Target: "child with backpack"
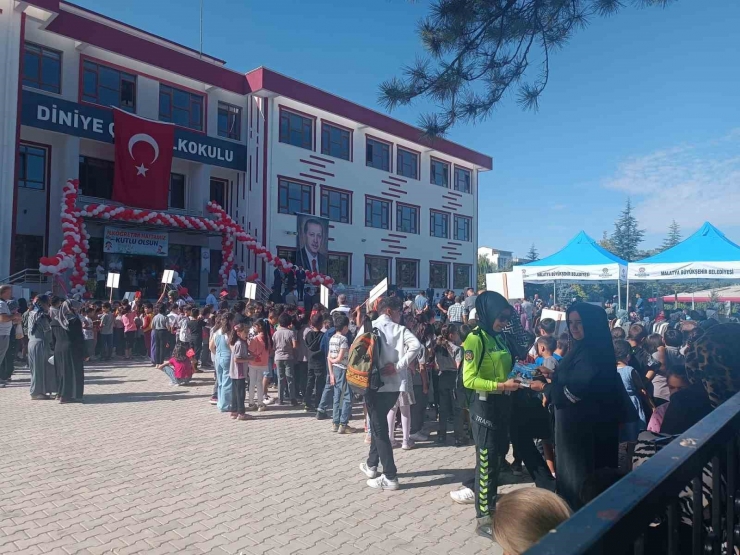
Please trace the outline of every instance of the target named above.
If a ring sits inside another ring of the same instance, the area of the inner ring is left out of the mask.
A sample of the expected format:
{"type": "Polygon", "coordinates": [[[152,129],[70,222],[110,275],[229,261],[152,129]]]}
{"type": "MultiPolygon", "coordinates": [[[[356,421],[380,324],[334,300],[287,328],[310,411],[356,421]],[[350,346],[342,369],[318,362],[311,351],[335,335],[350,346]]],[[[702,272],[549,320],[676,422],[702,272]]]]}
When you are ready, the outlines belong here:
{"type": "Polygon", "coordinates": [[[349,343],[347,337],[349,330],[349,319],[344,313],[335,313],[334,318],[336,330],[329,343],[329,350],[327,360],[327,367],[331,369],[329,376],[330,382],[334,388],[333,409],[333,431],[342,434],[354,432],[348,423],[351,413],[352,393],[346,381],[346,374],[348,361],[349,343]]]}
{"type": "Polygon", "coordinates": [[[321,349],[321,342],[325,332],[322,330],[323,320],[323,314],[317,313],[311,317],[310,326],[304,331],[304,342],[308,351],[308,373],[306,389],[304,399],[306,412],[314,412],[318,404],[325,385],[327,369],[327,360],[321,349]]]}
{"type": "Polygon", "coordinates": [[[435,369],[438,374],[439,396],[440,400],[439,411],[439,422],[436,443],[441,444],[446,443],[447,429],[447,423],[450,416],[454,417],[454,427],[455,445],[459,447],[467,443],[464,439],[462,405],[458,398],[462,393],[457,389],[461,384],[459,372],[462,361],[462,351],[460,347],[460,337],[457,325],[451,324],[446,324],[442,328],[435,346],[435,369]]]}

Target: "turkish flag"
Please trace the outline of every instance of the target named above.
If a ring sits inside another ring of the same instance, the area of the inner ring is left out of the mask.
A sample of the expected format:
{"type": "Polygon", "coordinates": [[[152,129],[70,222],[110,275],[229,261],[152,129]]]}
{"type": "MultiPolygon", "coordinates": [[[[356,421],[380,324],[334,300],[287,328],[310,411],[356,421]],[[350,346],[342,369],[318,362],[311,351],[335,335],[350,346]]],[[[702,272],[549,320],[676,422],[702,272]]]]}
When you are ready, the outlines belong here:
{"type": "Polygon", "coordinates": [[[142,118],[119,109],[114,109],[115,155],[115,174],[113,192],[113,200],[129,206],[159,210],[168,209],[170,179],[174,142],[174,125],[142,118]]]}

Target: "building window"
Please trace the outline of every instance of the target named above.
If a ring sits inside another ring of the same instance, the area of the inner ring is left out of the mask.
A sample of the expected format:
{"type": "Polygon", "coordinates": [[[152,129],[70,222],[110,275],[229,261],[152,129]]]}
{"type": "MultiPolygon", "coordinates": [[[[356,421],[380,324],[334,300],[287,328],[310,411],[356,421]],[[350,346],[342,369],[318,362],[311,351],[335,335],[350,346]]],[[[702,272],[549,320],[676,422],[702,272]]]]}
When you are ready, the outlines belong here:
{"type": "Polygon", "coordinates": [[[169,198],[169,207],[177,209],[186,209],[186,189],[185,187],[186,179],[184,174],[171,173],[170,177],[169,198]]]}
{"type": "Polygon", "coordinates": [[[449,264],[440,262],[430,262],[430,287],[434,289],[448,289],[448,282],[449,264]]]}
{"type": "Polygon", "coordinates": [[[390,283],[390,259],[385,257],[365,256],[365,271],[364,286],[374,286],[381,282],[383,279],[388,278],[390,283]]]}
{"type": "Polygon", "coordinates": [[[351,139],[352,135],[350,131],[324,122],[322,122],[322,138],[321,153],[330,156],[347,160],[351,160],[351,139]]]}
{"type": "Polygon", "coordinates": [[[390,153],[391,145],[381,141],[369,138],[366,138],[366,165],[372,167],[386,171],[390,171],[390,153]]]}
{"type": "Polygon", "coordinates": [[[235,140],[240,140],[241,117],[242,108],[218,101],[218,134],[219,136],[235,140]]]}
{"type": "Polygon", "coordinates": [[[114,176],[114,162],[112,161],[98,159],[87,156],[80,156],[79,161],[79,174],[80,190],[82,195],[87,196],[110,200],[112,195],[114,176]]]}
{"type": "Polygon", "coordinates": [[[454,239],[462,241],[472,241],[471,234],[472,220],[470,217],[454,215],[454,239]]]}
{"type": "Polygon", "coordinates": [[[47,148],[39,147],[21,143],[19,146],[18,157],[18,187],[31,189],[44,190],[46,186],[47,166],[47,148]]]}
{"type": "Polygon", "coordinates": [[[283,109],[280,110],[280,119],[279,142],[288,144],[310,150],[313,150],[313,129],[314,121],[312,118],[303,116],[283,109]]]}
{"type": "Polygon", "coordinates": [[[227,182],[220,179],[210,178],[210,193],[209,200],[215,202],[225,209],[226,201],[226,190],[227,182]]]}
{"type": "Polygon", "coordinates": [[[413,234],[419,234],[419,209],[418,207],[397,202],[396,205],[397,206],[396,231],[398,231],[413,234]]]}
{"type": "Polygon", "coordinates": [[[449,214],[432,210],[430,212],[430,235],[434,237],[449,239],[449,214]]]}
{"type": "Polygon", "coordinates": [[[278,257],[294,264],[296,264],[296,248],[282,247],[277,247],[277,255],[278,257]]]}
{"type": "Polygon", "coordinates": [[[350,283],[350,254],[336,254],[328,253],[327,274],[333,278],[334,282],[338,284],[340,283],[346,285],[350,283]]]}
{"type": "Polygon", "coordinates": [[[396,282],[399,287],[406,288],[414,288],[418,287],[418,261],[405,259],[396,259],[396,282]]]}
{"type": "Polygon", "coordinates": [[[470,193],[471,191],[471,171],[463,168],[455,168],[455,176],[454,189],[461,192],[470,193]]]}
{"type": "Polygon", "coordinates": [[[430,183],[447,188],[449,187],[449,164],[439,160],[431,159],[430,183]]]}
{"type": "Polygon", "coordinates": [[[397,174],[414,179],[419,179],[419,169],[418,164],[419,158],[418,154],[404,149],[398,146],[397,151],[397,174]]]}
{"type": "Polygon", "coordinates": [[[54,93],[61,93],[61,77],[62,53],[58,51],[36,44],[26,42],[24,46],[23,71],[23,85],[54,93]]]}
{"type": "Polygon", "coordinates": [[[371,197],[366,197],[366,204],[365,223],[366,227],[370,227],[384,229],[390,229],[390,210],[391,202],[371,197]]]}
{"type": "Polygon", "coordinates": [[[173,123],[179,126],[199,131],[203,131],[203,116],[204,96],[166,85],[160,83],[159,98],[159,120],[173,123]]]}
{"type": "Polygon", "coordinates": [[[300,213],[313,214],[313,187],[309,185],[290,181],[280,178],[278,192],[278,212],[285,214],[293,214],[300,213]]]}
{"type": "Polygon", "coordinates": [[[116,107],[132,113],[136,113],[136,76],[96,63],[86,60],[83,64],[83,85],[82,100],[100,105],[116,107]]]}
{"type": "Polygon", "coordinates": [[[453,264],[453,289],[463,289],[471,286],[471,278],[472,266],[467,264],[453,264]]]}
{"type": "Polygon", "coordinates": [[[26,269],[33,268],[37,269],[39,265],[39,259],[45,256],[44,247],[44,236],[15,234],[14,239],[14,251],[12,273],[19,272],[26,269]]]}
{"type": "Polygon", "coordinates": [[[333,189],[322,187],[321,192],[321,216],[335,222],[346,223],[351,223],[351,193],[333,189]]]}

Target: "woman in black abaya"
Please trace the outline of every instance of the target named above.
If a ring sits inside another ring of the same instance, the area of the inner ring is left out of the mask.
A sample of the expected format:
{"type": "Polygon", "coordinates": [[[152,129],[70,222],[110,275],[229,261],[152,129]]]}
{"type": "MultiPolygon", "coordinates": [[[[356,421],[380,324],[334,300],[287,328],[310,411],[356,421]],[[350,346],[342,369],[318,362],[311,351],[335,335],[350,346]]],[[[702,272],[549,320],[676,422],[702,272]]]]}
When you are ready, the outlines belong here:
{"type": "Polygon", "coordinates": [[[616,362],[606,314],[602,308],[584,303],[576,303],[570,307],[567,313],[567,320],[571,341],[571,349],[552,376],[552,383],[545,387],[546,394],[555,407],[555,433],[557,472],[557,491],[568,503],[574,511],[581,507],[579,494],[583,481],[596,470],[603,468],[618,468],[618,425],[629,418],[624,402],[625,392],[616,369],[616,362]]]}
{"type": "Polygon", "coordinates": [[[85,349],[81,321],[76,311],[76,301],[66,300],[60,306],[51,309],[52,323],[52,344],[55,366],[59,382],[58,397],[61,403],[82,402],[84,387],[84,373],[83,360],[85,349]]]}

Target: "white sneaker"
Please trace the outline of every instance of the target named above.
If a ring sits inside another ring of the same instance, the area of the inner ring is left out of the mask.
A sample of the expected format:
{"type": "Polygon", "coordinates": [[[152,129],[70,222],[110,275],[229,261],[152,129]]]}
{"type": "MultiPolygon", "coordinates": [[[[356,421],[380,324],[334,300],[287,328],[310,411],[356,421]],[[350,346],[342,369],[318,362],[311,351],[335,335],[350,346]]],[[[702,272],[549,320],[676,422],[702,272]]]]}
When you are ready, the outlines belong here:
{"type": "Polygon", "coordinates": [[[457,490],[450,492],[450,496],[455,503],[462,504],[474,504],[475,500],[475,495],[473,490],[464,486],[457,490]]]}
{"type": "Polygon", "coordinates": [[[377,467],[369,467],[368,468],[367,463],[364,462],[359,465],[360,470],[367,476],[367,477],[372,479],[377,477],[377,467]]]}
{"type": "Polygon", "coordinates": [[[275,400],[271,398],[266,396],[263,401],[264,406],[271,405],[274,401],[275,400]]]}
{"type": "Polygon", "coordinates": [[[425,434],[421,431],[415,433],[410,435],[410,439],[414,440],[415,441],[428,441],[429,437],[429,436],[425,434]]]}
{"type": "Polygon", "coordinates": [[[376,489],[387,490],[399,490],[399,484],[398,480],[390,480],[386,478],[384,474],[374,479],[367,480],[367,485],[372,488],[376,489]]]}

